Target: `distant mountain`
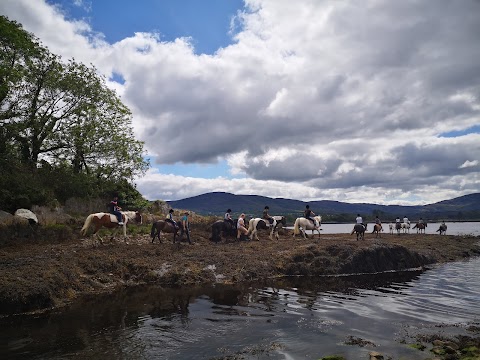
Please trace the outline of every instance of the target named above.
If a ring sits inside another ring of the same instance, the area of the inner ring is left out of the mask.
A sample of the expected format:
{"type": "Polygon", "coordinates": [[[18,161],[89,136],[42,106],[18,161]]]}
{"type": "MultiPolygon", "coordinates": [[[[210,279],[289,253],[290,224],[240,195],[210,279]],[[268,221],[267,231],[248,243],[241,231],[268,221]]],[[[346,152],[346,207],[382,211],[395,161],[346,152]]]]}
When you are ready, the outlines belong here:
{"type": "Polygon", "coordinates": [[[440,202],[421,206],[383,205],[364,203],[349,203],[325,200],[305,202],[298,200],[279,198],[272,198],[255,195],[238,195],[222,192],[212,192],[180,200],[167,202],[172,208],[187,209],[202,215],[211,215],[222,216],[228,208],[232,209],[233,214],[237,215],[243,212],[250,216],[261,216],[264,206],[269,205],[271,215],[284,215],[292,219],[302,215],[306,205],[309,204],[311,209],[317,214],[322,215],[323,221],[351,222],[358,213],[371,222],[377,214],[383,222],[394,220],[397,216],[402,218],[406,216],[414,222],[421,217],[427,220],[480,220],[480,193],[471,194],[440,202]]]}

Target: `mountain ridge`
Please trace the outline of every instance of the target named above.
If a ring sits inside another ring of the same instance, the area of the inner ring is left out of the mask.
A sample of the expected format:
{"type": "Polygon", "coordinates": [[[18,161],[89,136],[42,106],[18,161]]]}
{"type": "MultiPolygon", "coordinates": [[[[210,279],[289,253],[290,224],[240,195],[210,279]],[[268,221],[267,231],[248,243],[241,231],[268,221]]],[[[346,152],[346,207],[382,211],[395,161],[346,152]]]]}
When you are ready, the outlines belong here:
{"type": "Polygon", "coordinates": [[[368,203],[351,203],[329,200],[304,201],[284,198],[273,198],[257,195],[237,195],[226,192],[211,192],[175,201],[166,201],[172,208],[187,209],[201,215],[223,216],[228,208],[233,209],[232,213],[237,216],[242,212],[252,217],[260,217],[264,208],[267,204],[272,215],[284,215],[290,218],[301,216],[307,203],[316,214],[322,215],[324,221],[352,221],[358,213],[371,220],[377,215],[384,221],[391,221],[397,217],[408,216],[412,221],[421,217],[430,220],[480,220],[480,193],[474,193],[435,203],[423,205],[384,205],[368,203]]]}

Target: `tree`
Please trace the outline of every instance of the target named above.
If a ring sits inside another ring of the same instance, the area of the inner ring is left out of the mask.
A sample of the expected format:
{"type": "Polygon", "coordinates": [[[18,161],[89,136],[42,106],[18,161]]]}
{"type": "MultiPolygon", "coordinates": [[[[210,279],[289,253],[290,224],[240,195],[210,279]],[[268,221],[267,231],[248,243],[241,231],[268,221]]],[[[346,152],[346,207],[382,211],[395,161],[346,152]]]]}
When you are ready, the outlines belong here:
{"type": "MultiPolygon", "coordinates": [[[[22,169],[22,173],[33,173],[32,182],[38,183],[52,179],[52,174],[70,182],[73,177],[80,179],[86,189],[96,189],[100,192],[110,188],[116,183],[125,188],[124,181],[132,181],[135,176],[143,174],[150,164],[144,158],[143,142],[136,140],[133,133],[131,112],[121,101],[115,92],[107,87],[105,79],[97,74],[97,70],[92,66],[87,66],[73,60],[63,61],[60,57],[53,54],[32,35],[24,31],[20,25],[1,15],[0,20],[0,139],[0,166],[5,169],[11,159],[16,159],[18,169],[22,169]]],[[[10,178],[3,183],[16,184],[10,178]]],[[[13,199],[13,195],[19,191],[11,191],[9,196],[13,199]]],[[[63,190],[56,186],[57,194],[63,190]]]]}

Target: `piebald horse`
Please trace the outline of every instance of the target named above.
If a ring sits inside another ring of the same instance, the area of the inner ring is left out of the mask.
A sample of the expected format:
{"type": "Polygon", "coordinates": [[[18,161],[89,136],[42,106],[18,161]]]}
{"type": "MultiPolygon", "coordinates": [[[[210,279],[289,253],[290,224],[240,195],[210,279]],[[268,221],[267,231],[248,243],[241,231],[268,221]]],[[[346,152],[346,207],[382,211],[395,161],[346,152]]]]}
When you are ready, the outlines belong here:
{"type": "Polygon", "coordinates": [[[283,216],[272,216],[273,221],[271,224],[268,220],[261,218],[254,218],[249,221],[249,225],[247,235],[252,239],[259,240],[257,234],[257,229],[267,229],[271,228],[269,239],[273,241],[273,234],[278,241],[279,238],[278,233],[278,229],[286,225],[286,218],[283,216]]]}
{"type": "Polygon", "coordinates": [[[401,228],[403,231],[403,233],[407,233],[408,232],[409,234],[410,226],[410,222],[408,221],[409,222],[405,222],[401,223],[401,228]]]}
{"type": "MultiPolygon", "coordinates": [[[[113,239],[119,228],[117,217],[113,214],[101,212],[88,215],[83,226],[80,233],[84,236],[86,235],[89,229],[92,224],[94,225],[93,237],[96,238],[97,236],[101,243],[103,243],[103,239],[97,233],[101,227],[109,228],[114,230],[111,238],[113,239]]],[[[142,215],[137,211],[123,211],[121,212],[124,225],[122,225],[123,231],[124,241],[126,242],[127,237],[126,232],[126,227],[128,222],[134,221],[139,224],[143,223],[142,222],[142,215]]]]}
{"type": "Polygon", "coordinates": [[[304,239],[306,239],[307,238],[305,232],[307,230],[312,230],[312,236],[314,233],[314,231],[317,231],[320,239],[320,229],[322,216],[315,216],[313,219],[315,220],[316,224],[315,224],[310,220],[306,218],[302,217],[296,219],[294,225],[293,233],[293,237],[294,239],[297,234],[302,234],[304,239]]]}

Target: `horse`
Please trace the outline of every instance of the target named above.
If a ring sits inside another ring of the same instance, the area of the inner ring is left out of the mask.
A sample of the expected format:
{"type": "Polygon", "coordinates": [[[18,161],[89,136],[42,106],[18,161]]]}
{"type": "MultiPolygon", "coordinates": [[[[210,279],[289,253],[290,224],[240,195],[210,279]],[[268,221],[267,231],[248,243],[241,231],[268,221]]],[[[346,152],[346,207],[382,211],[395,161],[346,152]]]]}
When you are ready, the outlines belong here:
{"type": "MultiPolygon", "coordinates": [[[[155,238],[158,237],[159,242],[162,242],[160,237],[162,231],[165,233],[173,233],[173,243],[176,243],[177,233],[179,229],[181,232],[179,237],[183,237],[185,230],[182,222],[176,222],[178,227],[175,227],[173,223],[169,221],[165,220],[157,220],[152,225],[151,232],[150,236],[152,237],[152,243],[154,243],[155,238]]],[[[190,244],[192,242],[189,240],[190,244]]]]}
{"type": "Polygon", "coordinates": [[[359,240],[364,240],[364,236],[365,232],[367,229],[367,224],[355,224],[351,234],[356,233],[357,238],[357,242],[359,240]]]}
{"type": "Polygon", "coordinates": [[[380,236],[380,232],[383,231],[383,228],[381,224],[374,224],[374,228],[372,232],[372,234],[375,233],[377,238],[378,237],[380,236]]]}
{"type": "Polygon", "coordinates": [[[389,225],[389,230],[391,235],[393,235],[395,227],[395,225],[391,223],[389,225]]]}
{"type": "Polygon", "coordinates": [[[403,231],[403,233],[407,233],[408,232],[409,234],[410,226],[410,222],[405,222],[401,223],[401,228],[403,231]]]}
{"type": "Polygon", "coordinates": [[[398,235],[400,235],[400,231],[402,227],[402,224],[400,222],[396,222],[395,224],[395,228],[396,230],[398,235]]]}
{"type": "Polygon", "coordinates": [[[417,234],[423,232],[425,235],[425,229],[427,226],[427,224],[425,223],[418,223],[412,228],[414,229],[416,228],[417,230],[417,234]]]}
{"type": "MultiPolygon", "coordinates": [[[[117,217],[113,214],[101,212],[99,213],[95,213],[88,215],[83,226],[80,233],[84,236],[87,234],[88,230],[92,224],[95,226],[93,233],[94,238],[98,237],[101,243],[103,243],[103,239],[97,233],[102,226],[108,228],[114,228],[114,232],[112,234],[112,240],[119,228],[118,221],[117,217]]],[[[142,215],[137,211],[122,211],[123,229],[123,234],[125,243],[127,238],[126,231],[126,227],[128,222],[134,221],[139,224],[143,223],[142,222],[142,215]]]]}
{"type": "Polygon", "coordinates": [[[210,238],[210,240],[215,241],[213,242],[218,243],[222,238],[222,234],[224,235],[226,239],[225,240],[227,241],[229,236],[236,238],[236,223],[232,223],[228,221],[222,220],[218,220],[211,225],[212,230],[212,234],[210,238]]]}
{"type": "Polygon", "coordinates": [[[312,236],[313,236],[315,229],[318,233],[320,239],[320,229],[322,216],[316,216],[313,218],[318,225],[317,227],[316,224],[312,223],[312,221],[306,218],[302,217],[296,219],[294,225],[293,237],[294,239],[297,234],[302,234],[304,239],[306,239],[307,238],[305,232],[307,230],[312,230],[312,236]]]}
{"type": "Polygon", "coordinates": [[[271,228],[269,239],[272,240],[274,239],[272,237],[274,233],[277,240],[279,239],[278,233],[278,229],[282,227],[282,226],[286,226],[286,216],[272,216],[273,222],[271,223],[267,222],[267,220],[262,218],[254,218],[249,221],[249,225],[247,235],[248,236],[253,239],[259,240],[257,234],[257,230],[262,229],[266,229],[271,228]]]}
{"type": "Polygon", "coordinates": [[[439,232],[440,235],[446,235],[447,225],[444,223],[442,223],[439,227],[439,229],[435,232],[439,232]]]}

